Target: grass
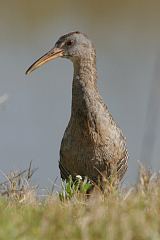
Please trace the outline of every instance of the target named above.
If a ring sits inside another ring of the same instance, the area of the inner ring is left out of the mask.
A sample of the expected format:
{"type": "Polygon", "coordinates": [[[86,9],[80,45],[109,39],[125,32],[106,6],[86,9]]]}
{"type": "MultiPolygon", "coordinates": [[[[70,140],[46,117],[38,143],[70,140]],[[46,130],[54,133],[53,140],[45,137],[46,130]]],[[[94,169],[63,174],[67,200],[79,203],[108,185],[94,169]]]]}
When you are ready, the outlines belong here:
{"type": "MultiPolygon", "coordinates": [[[[61,240],[75,240],[79,239],[88,240],[96,240],[100,239],[111,240],[160,240],[160,178],[159,174],[153,174],[142,167],[137,185],[128,189],[120,189],[110,188],[110,190],[102,194],[97,189],[90,197],[86,197],[86,187],[82,188],[83,184],[79,179],[75,184],[71,180],[63,185],[61,193],[50,195],[43,201],[38,200],[36,196],[36,188],[30,187],[30,177],[27,181],[28,171],[13,178],[7,176],[8,181],[2,185],[8,184],[8,187],[2,188],[9,192],[0,197],[0,240],[10,239],[23,240],[52,240],[56,239],[61,240]],[[19,178],[24,180],[19,184],[14,183],[14,192],[12,188],[12,182],[19,178]]],[[[2,189],[0,193],[5,193],[2,189]]]]}

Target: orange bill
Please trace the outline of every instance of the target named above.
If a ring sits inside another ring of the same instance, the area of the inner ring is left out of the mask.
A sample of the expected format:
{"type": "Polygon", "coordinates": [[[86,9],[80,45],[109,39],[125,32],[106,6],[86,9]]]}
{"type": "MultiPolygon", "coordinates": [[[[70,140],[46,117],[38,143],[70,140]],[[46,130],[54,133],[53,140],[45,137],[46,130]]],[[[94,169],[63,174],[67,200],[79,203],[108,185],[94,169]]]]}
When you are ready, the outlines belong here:
{"type": "Polygon", "coordinates": [[[54,48],[41,57],[30,66],[26,72],[26,74],[29,74],[30,73],[41,66],[42,65],[48,62],[49,61],[59,57],[62,57],[64,53],[64,51],[62,49],[58,48],[54,48]]]}

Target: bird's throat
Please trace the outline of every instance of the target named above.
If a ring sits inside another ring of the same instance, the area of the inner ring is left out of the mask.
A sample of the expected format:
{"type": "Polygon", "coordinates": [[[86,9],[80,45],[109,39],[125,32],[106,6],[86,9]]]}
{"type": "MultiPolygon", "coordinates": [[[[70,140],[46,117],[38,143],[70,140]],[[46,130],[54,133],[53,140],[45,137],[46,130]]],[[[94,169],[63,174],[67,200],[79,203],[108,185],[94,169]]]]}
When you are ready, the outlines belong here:
{"type": "Polygon", "coordinates": [[[83,111],[82,114],[86,113],[89,111],[90,107],[93,103],[95,95],[98,94],[97,87],[96,81],[97,83],[96,63],[94,59],[94,61],[88,60],[84,60],[74,64],[74,74],[72,88],[72,115],[74,115],[78,112],[79,114],[82,110],[83,111]]]}

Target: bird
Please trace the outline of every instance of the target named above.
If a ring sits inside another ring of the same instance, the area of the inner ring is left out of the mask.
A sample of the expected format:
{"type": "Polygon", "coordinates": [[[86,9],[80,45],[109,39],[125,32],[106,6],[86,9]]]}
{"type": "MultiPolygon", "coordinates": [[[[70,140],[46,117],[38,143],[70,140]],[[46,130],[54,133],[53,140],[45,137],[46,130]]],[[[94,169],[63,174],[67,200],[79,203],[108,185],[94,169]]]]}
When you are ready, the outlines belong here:
{"type": "Polygon", "coordinates": [[[41,57],[30,66],[26,72],[26,75],[49,61],[60,57],[68,59],[73,63],[74,73],[73,72],[72,91],[71,116],[65,131],[61,142],[60,153],[59,167],[62,180],[67,180],[70,176],[75,180],[77,176],[86,177],[96,184],[100,183],[103,188],[105,180],[111,179],[114,174],[119,184],[128,168],[128,153],[126,145],[126,140],[120,128],[113,118],[107,106],[103,101],[98,89],[97,84],[96,55],[96,51],[92,42],[85,33],[74,31],[61,36],[55,44],[53,48],[41,57]]]}

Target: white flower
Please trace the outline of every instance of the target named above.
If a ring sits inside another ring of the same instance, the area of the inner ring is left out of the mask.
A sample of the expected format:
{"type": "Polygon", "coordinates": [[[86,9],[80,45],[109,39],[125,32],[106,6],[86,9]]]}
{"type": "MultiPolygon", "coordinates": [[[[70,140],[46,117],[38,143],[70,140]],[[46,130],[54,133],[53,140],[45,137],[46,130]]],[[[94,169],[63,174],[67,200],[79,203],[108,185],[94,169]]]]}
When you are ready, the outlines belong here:
{"type": "Polygon", "coordinates": [[[77,179],[82,180],[82,176],[80,175],[76,175],[76,177],[77,179]]]}

